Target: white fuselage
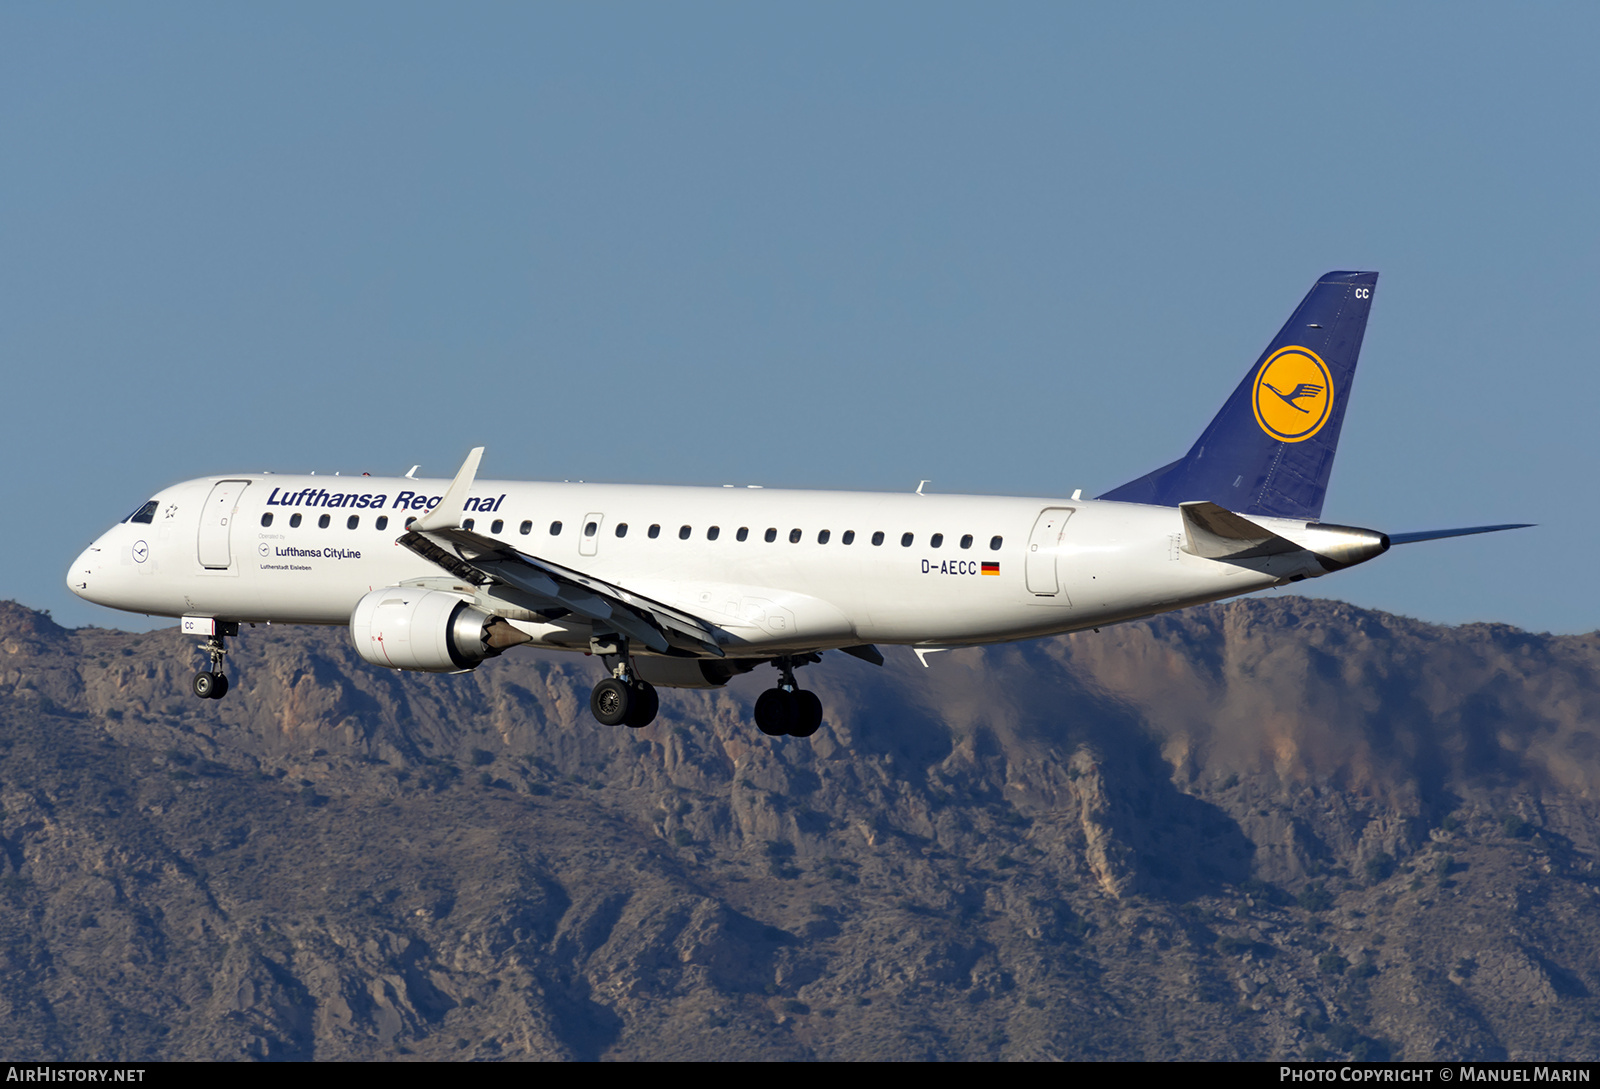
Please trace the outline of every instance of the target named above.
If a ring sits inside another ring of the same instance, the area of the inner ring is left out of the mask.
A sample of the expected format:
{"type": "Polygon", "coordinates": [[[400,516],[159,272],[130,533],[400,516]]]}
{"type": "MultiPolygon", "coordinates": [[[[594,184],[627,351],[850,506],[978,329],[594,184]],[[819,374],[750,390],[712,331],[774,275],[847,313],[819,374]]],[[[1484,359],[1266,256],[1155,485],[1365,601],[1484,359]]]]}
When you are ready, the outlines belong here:
{"type": "MultiPolygon", "coordinates": [[[[873,643],[945,646],[998,642],[1089,628],[1257,590],[1327,571],[1312,551],[1228,563],[1185,551],[1184,525],[1177,508],[1084,500],[478,480],[465,513],[477,530],[527,555],[570,567],[685,611],[722,630],[730,657],[873,643]]],[[[446,492],[447,480],[238,474],[184,481],[157,494],[149,522],[125,521],[106,532],[72,564],[67,583],[80,597],[119,609],[155,615],[212,617],[230,621],[347,624],[358,601],[372,590],[407,583],[444,586],[450,576],[396,542],[408,518],[420,516],[446,492]]],[[[525,619],[512,621],[540,644],[587,649],[587,626],[525,619]]],[[[1296,544],[1317,531],[1302,521],[1257,518],[1258,523],[1296,544]]]]}

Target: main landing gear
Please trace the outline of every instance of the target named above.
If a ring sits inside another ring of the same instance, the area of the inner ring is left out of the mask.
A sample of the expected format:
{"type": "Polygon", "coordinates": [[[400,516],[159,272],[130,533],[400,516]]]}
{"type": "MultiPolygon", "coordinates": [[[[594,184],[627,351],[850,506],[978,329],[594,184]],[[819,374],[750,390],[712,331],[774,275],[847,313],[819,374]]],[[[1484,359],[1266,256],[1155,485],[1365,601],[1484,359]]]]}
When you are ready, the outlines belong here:
{"type": "Polygon", "coordinates": [[[653,721],[659,710],[659,698],[654,686],[633,675],[626,649],[623,645],[614,654],[606,654],[603,659],[611,667],[612,675],[598,682],[592,690],[590,702],[591,712],[600,723],[607,726],[624,725],[636,729],[645,727],[653,721]]]}
{"type": "Polygon", "coordinates": [[[226,651],[223,634],[212,634],[200,647],[209,657],[210,669],[197,672],[192,679],[191,687],[195,696],[202,699],[220,699],[225,696],[229,688],[228,677],[222,672],[222,664],[226,651]]]}
{"type": "MultiPolygon", "coordinates": [[[[637,729],[649,725],[659,712],[659,698],[655,688],[634,673],[625,642],[607,637],[593,640],[591,652],[601,657],[612,674],[597,683],[591,692],[590,709],[597,721],[606,726],[624,725],[637,729]]],[[[823,706],[815,693],[799,688],[794,677],[795,667],[820,661],[816,653],[775,658],[770,662],[781,671],[778,686],[763,692],[754,706],[755,724],[765,734],[771,736],[809,737],[816,733],[823,721],[823,706]]]]}
{"type": "Polygon", "coordinates": [[[773,663],[780,671],[779,685],[762,693],[754,706],[754,719],[757,726],[765,735],[774,736],[810,737],[819,729],[823,718],[823,709],[820,699],[812,692],[798,688],[793,671],[795,666],[817,660],[814,655],[800,658],[778,658],[773,663]]]}

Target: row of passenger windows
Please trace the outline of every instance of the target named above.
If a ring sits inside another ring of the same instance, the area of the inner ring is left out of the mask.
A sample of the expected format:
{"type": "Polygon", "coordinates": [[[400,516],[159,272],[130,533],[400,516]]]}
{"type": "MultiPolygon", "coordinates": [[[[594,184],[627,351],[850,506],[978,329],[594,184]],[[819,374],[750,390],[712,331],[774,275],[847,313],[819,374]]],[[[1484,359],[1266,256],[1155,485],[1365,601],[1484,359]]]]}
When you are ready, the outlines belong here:
{"type": "MultiPolygon", "coordinates": [[[[593,538],[599,533],[599,523],[590,520],[583,527],[583,536],[593,538]]],[[[786,534],[790,543],[799,544],[804,537],[804,530],[794,527],[786,534]]],[[[832,539],[832,530],[822,529],[816,533],[816,544],[827,545],[832,539]]],[[[847,546],[855,542],[857,534],[855,530],[845,530],[839,536],[840,543],[847,546]]],[[[928,546],[934,549],[941,548],[945,541],[945,534],[935,533],[928,539],[928,546]]],[[[776,527],[768,527],[762,537],[769,544],[777,541],[780,532],[776,527]]],[[[705,539],[712,541],[718,540],[722,531],[720,526],[709,526],[705,532],[705,539]]],[[[625,538],[629,532],[629,524],[623,521],[613,528],[616,538],[625,538]]],[[[694,534],[690,525],[681,525],[677,533],[679,540],[689,540],[694,534]]],[[[887,536],[881,530],[871,534],[870,542],[874,547],[883,545],[887,536]]],[[[975,539],[972,534],[964,534],[959,541],[960,549],[972,549],[975,539]]],[[[905,531],[900,538],[901,547],[911,547],[915,540],[915,533],[905,531]]],[[[651,524],[646,531],[647,538],[654,539],[661,537],[661,524],[651,524]]],[[[496,519],[490,526],[490,535],[500,535],[504,530],[504,520],[496,519]]],[[[734,534],[736,541],[748,541],[751,530],[747,527],[740,527],[734,534]]],[[[999,551],[1003,544],[1003,536],[996,535],[989,539],[989,550],[999,551]]],[[[560,536],[564,523],[558,520],[549,525],[550,536],[560,536]]],[[[524,520],[519,527],[520,535],[531,535],[533,525],[532,520],[524,520]]],[[[332,520],[330,514],[322,514],[317,521],[318,528],[328,529],[332,520]]],[[[387,529],[389,520],[387,516],[378,516],[373,526],[380,531],[387,529]]],[[[359,515],[350,515],[346,521],[346,529],[358,529],[360,521],[359,515]]],[[[297,512],[289,517],[290,528],[299,528],[303,516],[297,512]]],[[[261,525],[266,528],[273,524],[274,512],[262,514],[261,525]]],[[[470,532],[475,528],[475,519],[467,519],[461,525],[470,532]]],[[[415,517],[406,519],[406,529],[415,521],[415,517]]]]}
{"type": "MultiPolygon", "coordinates": [[[[346,520],[346,528],[351,530],[358,529],[360,522],[360,515],[350,515],[346,520]]],[[[378,516],[374,523],[374,528],[380,531],[387,529],[389,521],[388,516],[378,516]]],[[[302,523],[302,514],[297,512],[290,515],[288,524],[292,528],[299,528],[302,523]]],[[[317,528],[328,529],[331,523],[331,515],[324,513],[318,519],[317,528]]],[[[262,527],[270,527],[274,521],[274,512],[267,512],[262,515],[260,523],[262,527]]],[[[416,518],[406,520],[407,529],[416,518]]]]}
{"type": "MultiPolygon", "coordinates": [[[[801,528],[792,528],[787,535],[789,543],[799,544],[806,534],[801,528]]],[[[839,536],[840,543],[848,546],[855,542],[857,535],[855,530],[845,530],[839,536]]],[[[823,529],[816,532],[816,543],[826,545],[832,540],[832,530],[823,529]]],[[[762,537],[768,543],[777,542],[780,531],[775,527],[768,527],[762,537]]],[[[600,527],[591,520],[583,526],[584,537],[595,537],[600,527]]],[[[713,541],[719,539],[722,528],[714,525],[706,528],[705,539],[713,541]]],[[[693,527],[682,524],[677,533],[679,540],[689,540],[693,535],[693,527]]],[[[928,539],[929,546],[936,549],[944,544],[945,534],[935,533],[928,539]]],[[[619,538],[627,537],[630,526],[624,522],[614,526],[614,535],[619,538]]],[[[887,535],[881,530],[873,533],[870,539],[872,545],[881,547],[887,535]]],[[[735,539],[741,542],[749,540],[751,530],[747,527],[740,527],[735,533],[735,539]]],[[[900,536],[900,544],[904,547],[913,546],[915,534],[907,531],[900,536]]],[[[966,534],[960,538],[959,547],[963,549],[973,548],[974,535],[966,534]]],[[[660,524],[652,524],[645,533],[653,540],[661,535],[660,524]]],[[[999,535],[990,538],[989,549],[998,551],[1002,547],[1003,538],[999,535]]],[[[550,532],[553,537],[559,535],[563,524],[558,521],[551,524],[550,532]]],[[[523,534],[530,532],[529,524],[525,522],[522,529],[523,534]]]]}

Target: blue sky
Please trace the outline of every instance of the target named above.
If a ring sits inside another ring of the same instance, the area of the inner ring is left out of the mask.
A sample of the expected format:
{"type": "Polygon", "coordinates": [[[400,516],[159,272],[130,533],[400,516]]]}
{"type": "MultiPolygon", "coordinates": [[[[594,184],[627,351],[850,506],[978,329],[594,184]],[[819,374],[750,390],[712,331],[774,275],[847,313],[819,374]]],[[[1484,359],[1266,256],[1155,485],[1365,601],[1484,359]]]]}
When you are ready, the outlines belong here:
{"type": "Polygon", "coordinates": [[[451,474],[470,445],[487,445],[486,476],[843,488],[1051,495],[1104,491],[1183,453],[1318,275],[1332,269],[1379,269],[1381,278],[1324,518],[1396,531],[1500,521],[1540,522],[1532,531],[1411,546],[1313,587],[1316,593],[1439,622],[1487,620],[1562,632],[1596,629],[1595,503],[1597,377],[1590,336],[1600,294],[1600,78],[1592,58],[1600,17],[1594,5],[645,5],[90,5],[56,2],[0,6],[0,346],[8,410],[0,438],[12,519],[0,592],[72,624],[142,625],[69,596],[61,581],[76,552],[162,485],[203,474],[253,470],[451,474]]]}

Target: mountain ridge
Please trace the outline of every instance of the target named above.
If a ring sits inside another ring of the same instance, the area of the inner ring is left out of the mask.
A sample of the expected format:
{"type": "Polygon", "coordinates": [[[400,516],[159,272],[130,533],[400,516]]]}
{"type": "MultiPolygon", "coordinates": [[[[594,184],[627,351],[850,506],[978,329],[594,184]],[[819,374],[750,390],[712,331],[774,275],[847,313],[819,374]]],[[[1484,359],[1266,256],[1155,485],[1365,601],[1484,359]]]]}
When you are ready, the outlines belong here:
{"type": "Polygon", "coordinates": [[[837,655],[799,674],[829,711],[814,739],[767,739],[748,723],[765,669],[722,690],[663,693],[661,719],[641,732],[597,727],[586,714],[593,662],[516,650],[463,676],[396,675],[360,664],[342,629],[249,628],[229,648],[230,696],[202,704],[186,692],[199,655],[177,631],[68,630],[14,603],[0,603],[0,891],[7,900],[0,985],[13,1054],[26,1057],[989,1058],[1594,1057],[1600,930],[1595,924],[1600,635],[1540,636],[1493,624],[1445,628],[1327,601],[1281,596],[1218,604],[1092,633],[915,659],[892,648],[883,670],[837,655]]]}

